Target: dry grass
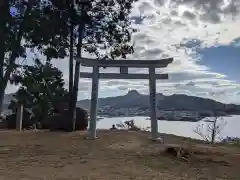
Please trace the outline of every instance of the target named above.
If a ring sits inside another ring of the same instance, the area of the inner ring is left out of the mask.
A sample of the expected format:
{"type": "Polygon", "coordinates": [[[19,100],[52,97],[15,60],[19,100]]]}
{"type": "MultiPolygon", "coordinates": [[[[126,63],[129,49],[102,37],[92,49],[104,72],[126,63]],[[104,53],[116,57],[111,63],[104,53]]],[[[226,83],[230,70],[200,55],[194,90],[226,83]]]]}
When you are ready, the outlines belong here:
{"type": "Polygon", "coordinates": [[[169,135],[164,135],[165,143],[174,144],[179,144],[186,149],[194,152],[187,162],[179,158],[169,155],[163,152],[167,145],[163,145],[152,142],[148,139],[149,133],[145,132],[109,131],[100,131],[98,134],[100,138],[95,140],[84,140],[85,132],[64,133],[42,132],[0,132],[0,179],[9,180],[18,180],[22,179],[27,180],[51,180],[55,179],[60,180],[91,180],[123,180],[127,179],[166,180],[200,180],[215,179],[222,180],[226,179],[233,180],[240,180],[240,148],[229,146],[215,146],[205,145],[200,141],[169,135]]]}

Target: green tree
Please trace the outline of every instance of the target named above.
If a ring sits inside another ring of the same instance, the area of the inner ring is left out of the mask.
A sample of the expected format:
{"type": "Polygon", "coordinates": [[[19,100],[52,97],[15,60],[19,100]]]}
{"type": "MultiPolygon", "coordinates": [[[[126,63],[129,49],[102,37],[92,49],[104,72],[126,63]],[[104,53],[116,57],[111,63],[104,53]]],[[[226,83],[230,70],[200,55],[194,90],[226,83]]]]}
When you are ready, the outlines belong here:
{"type": "MultiPolygon", "coordinates": [[[[13,75],[11,79],[12,83],[20,84],[20,89],[15,93],[15,98],[24,105],[25,108],[31,109],[35,117],[39,121],[44,120],[52,112],[49,110],[53,109],[68,96],[68,92],[64,88],[64,84],[63,76],[62,72],[58,69],[54,67],[49,63],[43,64],[36,58],[34,66],[24,66],[23,71],[13,75]]],[[[13,105],[10,107],[14,107],[13,105]]]]}
{"type": "Polygon", "coordinates": [[[11,72],[14,67],[14,58],[21,56],[24,56],[24,52],[22,46],[20,45],[23,34],[23,28],[26,21],[27,15],[31,7],[28,4],[26,11],[23,10],[23,4],[19,2],[13,1],[1,1],[0,10],[1,14],[0,19],[0,80],[1,78],[0,85],[0,113],[2,109],[2,104],[4,96],[5,89],[7,85],[10,75],[11,72]],[[13,8],[15,12],[11,12],[11,8],[13,8]],[[16,17],[11,13],[17,13],[16,17]],[[4,65],[6,65],[6,67],[4,70],[4,65]],[[19,7],[16,10],[15,7],[19,7]],[[4,59],[7,58],[8,56],[8,59],[4,59]]]}
{"type": "MultiPolygon", "coordinates": [[[[4,58],[0,57],[1,67],[5,64],[7,68],[0,71],[1,77],[4,81],[0,86],[0,102],[1,104],[6,86],[11,74],[16,66],[15,59],[21,56],[26,56],[25,52],[26,48],[36,49],[47,56],[49,61],[53,58],[66,58],[67,52],[71,51],[71,58],[74,54],[80,58],[82,57],[82,51],[85,51],[100,59],[115,59],[119,57],[126,58],[126,55],[133,52],[133,48],[131,43],[131,36],[134,30],[131,26],[131,22],[129,16],[133,3],[137,0],[93,0],[89,1],[83,0],[46,0],[42,1],[32,0],[28,1],[14,0],[1,4],[1,24],[0,33],[2,36],[0,37],[1,47],[4,47],[0,53],[4,58]],[[14,7],[17,14],[11,15],[11,8],[14,7]],[[72,34],[74,28],[78,31],[72,34]],[[3,61],[7,57],[7,61],[3,61]],[[7,7],[7,10],[2,7],[7,7]]],[[[75,123],[74,113],[76,106],[80,66],[80,62],[76,62],[74,80],[69,106],[71,118],[73,121],[73,130],[75,123]]],[[[71,74],[70,81],[72,76],[71,74]]]]}
{"type": "Polygon", "coordinates": [[[26,1],[24,0],[10,0],[6,1],[1,1],[0,6],[0,10],[1,14],[0,19],[0,88],[0,113],[2,109],[2,104],[6,87],[8,83],[10,76],[18,66],[15,62],[18,57],[27,58],[26,52],[26,48],[37,49],[39,53],[42,53],[47,56],[49,61],[53,58],[64,58],[66,55],[68,44],[68,31],[65,24],[64,20],[67,13],[62,13],[53,6],[52,7],[51,1],[43,0],[45,1],[31,0],[26,1]]]}
{"type": "MultiPolygon", "coordinates": [[[[133,46],[130,44],[131,40],[131,36],[135,29],[131,28],[131,22],[129,16],[133,4],[136,0],[95,0],[91,1],[83,0],[81,1],[79,0],[75,2],[74,7],[71,12],[71,20],[78,25],[77,49],[77,57],[80,58],[82,57],[82,49],[100,59],[114,59],[119,57],[126,58],[126,55],[133,52],[133,46]]],[[[73,131],[75,123],[74,113],[76,106],[78,87],[80,68],[80,63],[81,62],[77,61],[75,67],[74,84],[69,108],[71,111],[70,115],[73,122],[73,131]]],[[[70,5],[64,6],[68,4],[74,2],[66,1],[54,1],[57,7],[62,8],[62,10],[69,10],[63,7],[70,7],[70,5]]]]}

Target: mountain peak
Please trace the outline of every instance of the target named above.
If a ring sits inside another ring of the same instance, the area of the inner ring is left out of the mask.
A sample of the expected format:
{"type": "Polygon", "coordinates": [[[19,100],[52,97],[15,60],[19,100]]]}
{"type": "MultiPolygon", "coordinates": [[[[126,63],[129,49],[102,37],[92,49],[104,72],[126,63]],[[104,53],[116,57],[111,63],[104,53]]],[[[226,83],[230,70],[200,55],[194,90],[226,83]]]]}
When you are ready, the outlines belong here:
{"type": "Polygon", "coordinates": [[[129,90],[127,94],[128,95],[140,95],[140,93],[136,90],[129,90]]]}

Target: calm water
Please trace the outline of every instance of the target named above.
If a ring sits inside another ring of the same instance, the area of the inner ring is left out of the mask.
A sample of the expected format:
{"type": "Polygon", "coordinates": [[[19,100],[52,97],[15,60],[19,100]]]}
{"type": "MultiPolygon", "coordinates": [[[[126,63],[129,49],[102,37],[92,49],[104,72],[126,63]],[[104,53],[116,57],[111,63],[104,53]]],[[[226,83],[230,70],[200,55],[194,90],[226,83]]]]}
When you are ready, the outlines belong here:
{"type": "MultiPolygon", "coordinates": [[[[203,124],[203,131],[206,132],[206,130],[207,122],[203,121],[199,122],[194,122],[166,121],[158,121],[158,128],[159,132],[163,133],[172,134],[199,139],[201,139],[201,137],[194,132],[194,130],[199,124],[203,124]]],[[[114,118],[109,118],[101,119],[101,120],[97,122],[97,128],[100,129],[107,129],[111,128],[112,124],[119,124],[120,122],[124,122],[124,121],[133,119],[135,120],[135,124],[143,128],[150,126],[150,120],[146,120],[147,117],[118,117],[114,118]]],[[[235,137],[240,137],[240,116],[232,116],[230,117],[224,117],[222,121],[219,121],[219,124],[221,124],[221,126],[224,126],[220,134],[220,137],[224,137],[228,136],[235,137]]]]}

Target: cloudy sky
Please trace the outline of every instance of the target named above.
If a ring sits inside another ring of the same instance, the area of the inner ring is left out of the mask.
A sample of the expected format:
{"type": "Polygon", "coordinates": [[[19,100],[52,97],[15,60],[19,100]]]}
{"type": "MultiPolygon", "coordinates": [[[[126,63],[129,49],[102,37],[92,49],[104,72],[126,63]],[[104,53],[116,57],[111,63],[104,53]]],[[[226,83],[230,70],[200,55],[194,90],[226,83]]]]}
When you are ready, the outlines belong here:
{"type": "MultiPolygon", "coordinates": [[[[240,104],[240,4],[240,0],[140,0],[134,6],[132,13],[132,19],[135,25],[139,30],[133,37],[135,44],[135,53],[128,59],[147,59],[151,60],[160,59],[164,57],[174,57],[174,62],[165,69],[159,69],[158,72],[165,72],[169,73],[170,80],[157,81],[157,91],[166,95],[177,93],[212,98],[223,102],[240,104]]],[[[99,96],[103,97],[119,95],[125,94],[129,90],[135,89],[144,94],[148,93],[148,81],[112,80],[100,80],[99,96]]],[[[91,80],[81,78],[79,88],[79,99],[89,98],[91,90],[91,80]]],[[[64,72],[64,77],[67,83],[68,73],[68,62],[63,60],[54,60],[54,64],[64,72]]],[[[143,72],[147,73],[147,69],[133,69],[129,72],[143,72]]],[[[14,92],[17,87],[8,86],[7,92],[14,92]]],[[[116,72],[116,69],[107,69],[100,71],[116,72]]],[[[81,71],[91,71],[91,69],[82,67],[81,71]]]]}

